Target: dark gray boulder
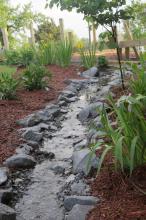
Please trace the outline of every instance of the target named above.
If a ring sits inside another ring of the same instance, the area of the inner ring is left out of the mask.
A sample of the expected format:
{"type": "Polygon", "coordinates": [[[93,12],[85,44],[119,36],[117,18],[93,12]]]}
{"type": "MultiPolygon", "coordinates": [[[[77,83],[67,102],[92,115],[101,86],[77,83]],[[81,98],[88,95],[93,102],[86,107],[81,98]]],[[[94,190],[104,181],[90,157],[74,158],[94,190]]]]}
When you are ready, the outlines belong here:
{"type": "Polygon", "coordinates": [[[12,188],[7,188],[9,189],[0,189],[0,203],[6,204],[6,205],[10,204],[10,202],[13,196],[12,188]]]}
{"type": "Polygon", "coordinates": [[[69,213],[67,217],[66,216],[66,220],[86,220],[86,216],[90,210],[94,208],[94,206],[92,205],[77,205],[79,204],[75,205],[69,213]]]}
{"type": "Polygon", "coordinates": [[[16,220],[16,214],[15,210],[14,210],[11,208],[5,205],[0,203],[0,220],[16,220]]]}
{"type": "Polygon", "coordinates": [[[83,149],[79,151],[76,151],[74,152],[72,157],[73,161],[73,172],[74,174],[78,173],[82,173],[82,172],[86,175],[88,175],[92,167],[95,168],[99,167],[98,166],[99,160],[96,156],[95,154],[91,153],[91,151],[90,150],[86,148],[87,149],[83,149]]]}
{"type": "Polygon", "coordinates": [[[67,211],[70,211],[74,206],[78,204],[79,205],[95,205],[98,201],[99,203],[99,199],[92,196],[66,196],[64,200],[64,206],[67,211]]]}
{"type": "Polygon", "coordinates": [[[27,155],[17,154],[18,155],[14,155],[6,160],[4,163],[7,167],[17,169],[21,168],[25,169],[26,168],[33,168],[35,166],[36,162],[33,157],[27,155]]]}
{"type": "Polygon", "coordinates": [[[43,134],[32,130],[30,129],[26,130],[22,135],[22,137],[27,141],[40,142],[42,140],[43,136],[43,134]]]}
{"type": "Polygon", "coordinates": [[[85,78],[89,78],[98,77],[99,75],[99,71],[97,67],[93,67],[89,69],[88,70],[81,73],[81,76],[85,78]]]}

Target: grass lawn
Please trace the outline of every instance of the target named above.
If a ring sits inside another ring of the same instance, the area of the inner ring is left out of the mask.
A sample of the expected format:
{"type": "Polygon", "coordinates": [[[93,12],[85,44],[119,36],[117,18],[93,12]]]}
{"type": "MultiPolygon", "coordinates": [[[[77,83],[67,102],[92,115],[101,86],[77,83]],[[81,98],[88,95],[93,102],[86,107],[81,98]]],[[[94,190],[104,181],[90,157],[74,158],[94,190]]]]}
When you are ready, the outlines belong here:
{"type": "Polygon", "coordinates": [[[0,65],[0,72],[12,73],[12,74],[16,72],[17,68],[12,66],[4,65],[0,65]]]}

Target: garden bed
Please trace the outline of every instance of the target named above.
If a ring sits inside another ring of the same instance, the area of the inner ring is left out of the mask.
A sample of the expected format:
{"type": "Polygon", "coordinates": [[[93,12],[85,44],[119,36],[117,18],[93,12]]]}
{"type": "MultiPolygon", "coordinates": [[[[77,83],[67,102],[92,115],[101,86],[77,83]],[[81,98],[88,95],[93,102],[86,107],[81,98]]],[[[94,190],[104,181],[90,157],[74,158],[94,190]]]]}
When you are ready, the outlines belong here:
{"type": "MultiPolygon", "coordinates": [[[[129,177],[129,173],[125,174],[119,171],[116,172],[114,166],[114,159],[110,153],[106,157],[99,175],[98,176],[96,172],[90,175],[95,178],[92,182],[91,177],[89,181],[91,188],[91,192],[93,196],[100,198],[101,202],[88,214],[88,220],[146,220],[146,174],[145,176],[146,169],[146,165],[144,165],[134,170],[134,171],[131,177],[129,177]]],[[[124,90],[118,86],[114,86],[111,91],[115,94],[113,99],[118,100],[122,96],[131,94],[129,87],[124,90]]],[[[98,156],[101,152],[98,152],[98,156]]]]}
{"type": "MultiPolygon", "coordinates": [[[[16,121],[30,114],[35,111],[40,109],[44,107],[47,103],[55,101],[61,91],[65,88],[65,83],[63,82],[67,79],[72,78],[80,78],[77,74],[78,70],[79,70],[79,66],[73,65],[67,68],[62,68],[55,65],[50,65],[52,66],[47,67],[52,73],[52,78],[49,84],[49,91],[42,90],[38,91],[27,91],[24,89],[19,90],[17,93],[17,100],[10,100],[12,101],[4,100],[0,100],[0,164],[7,158],[12,155],[14,154],[16,147],[18,147],[21,141],[19,137],[17,129],[18,129],[18,127],[16,123],[16,121]]],[[[18,69],[16,74],[21,74],[22,69],[18,69]]]]}

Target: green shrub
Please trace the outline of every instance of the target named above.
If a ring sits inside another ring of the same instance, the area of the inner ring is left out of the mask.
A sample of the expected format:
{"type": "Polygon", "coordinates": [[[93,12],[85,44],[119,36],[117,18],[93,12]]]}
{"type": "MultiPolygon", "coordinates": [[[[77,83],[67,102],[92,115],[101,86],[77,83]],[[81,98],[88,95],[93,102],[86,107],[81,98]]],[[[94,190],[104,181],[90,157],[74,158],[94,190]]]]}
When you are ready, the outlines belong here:
{"type": "Polygon", "coordinates": [[[40,62],[44,65],[54,64],[55,62],[55,52],[56,54],[55,49],[55,43],[53,42],[49,42],[46,44],[41,45],[40,52],[40,62]]]}
{"type": "Polygon", "coordinates": [[[13,75],[7,72],[1,72],[0,75],[0,99],[12,99],[16,98],[16,91],[18,87],[19,83],[19,81],[14,78],[13,75]]]}
{"type": "Polygon", "coordinates": [[[33,61],[35,54],[35,49],[31,47],[22,47],[20,51],[20,55],[19,64],[23,66],[27,66],[28,65],[32,62],[33,62],[33,61]]]}
{"type": "Polygon", "coordinates": [[[6,59],[5,63],[11,65],[15,65],[26,66],[30,64],[33,60],[35,55],[35,49],[34,49],[30,47],[22,47],[21,49],[13,50],[7,50],[5,53],[5,59],[6,59]]]}
{"type": "Polygon", "coordinates": [[[84,67],[88,69],[96,65],[97,64],[96,55],[96,47],[95,45],[91,45],[88,49],[81,48],[80,50],[81,62],[84,67]]]}
{"type": "Polygon", "coordinates": [[[57,46],[56,49],[56,59],[58,64],[62,67],[68,67],[70,65],[73,51],[72,43],[67,40],[63,40],[65,41],[60,41],[57,46]]]}
{"type": "Polygon", "coordinates": [[[20,58],[21,60],[20,51],[14,50],[8,50],[6,51],[5,52],[5,59],[6,59],[5,63],[9,65],[16,65],[20,64],[20,58]]]}
{"type": "MultiPolygon", "coordinates": [[[[106,132],[105,138],[107,136],[110,141],[110,143],[103,146],[103,152],[100,159],[99,166],[99,172],[100,170],[104,159],[108,152],[112,153],[116,169],[120,169],[124,172],[128,170],[131,176],[133,169],[137,167],[146,163],[146,145],[145,147],[146,139],[146,122],[144,112],[145,107],[143,103],[146,99],[143,95],[139,95],[135,98],[130,96],[122,96],[116,104],[110,96],[109,100],[108,100],[111,106],[112,114],[115,118],[113,127],[111,124],[111,120],[104,107],[102,111],[100,112],[102,125],[103,125],[102,131],[106,132]]],[[[99,144],[96,149],[97,150],[102,147],[99,144]]]]}
{"type": "Polygon", "coordinates": [[[101,68],[103,68],[108,66],[108,62],[105,56],[99,56],[98,59],[98,66],[101,68]]]}
{"type": "Polygon", "coordinates": [[[145,54],[141,54],[140,59],[140,65],[134,64],[131,65],[132,69],[132,72],[133,74],[130,81],[129,85],[131,90],[134,95],[139,94],[146,95],[146,66],[145,59],[146,61],[146,56],[145,54]]]}
{"type": "Polygon", "coordinates": [[[23,76],[23,80],[26,88],[29,90],[38,90],[43,88],[48,85],[47,84],[48,80],[47,79],[51,77],[51,75],[49,71],[48,70],[47,71],[45,67],[38,64],[33,63],[31,64],[30,64],[24,72],[23,76]]]}

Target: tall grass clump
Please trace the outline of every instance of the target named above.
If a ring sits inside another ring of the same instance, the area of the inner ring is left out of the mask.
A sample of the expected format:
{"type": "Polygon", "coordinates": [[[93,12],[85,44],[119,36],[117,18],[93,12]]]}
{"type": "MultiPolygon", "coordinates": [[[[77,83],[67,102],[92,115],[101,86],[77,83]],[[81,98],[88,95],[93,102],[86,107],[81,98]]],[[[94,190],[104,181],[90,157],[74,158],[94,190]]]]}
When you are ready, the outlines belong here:
{"type": "Polygon", "coordinates": [[[134,64],[131,65],[132,69],[132,73],[133,73],[131,77],[131,79],[129,85],[131,90],[134,95],[139,94],[146,95],[146,54],[141,54],[140,57],[140,65],[134,64]]]}
{"type": "Polygon", "coordinates": [[[96,54],[96,46],[93,44],[89,46],[88,49],[85,49],[84,47],[79,50],[81,58],[81,62],[84,67],[88,69],[92,67],[97,65],[96,54]]]}
{"type": "MultiPolygon", "coordinates": [[[[103,125],[102,131],[106,132],[106,136],[110,142],[107,144],[102,146],[103,152],[101,156],[99,164],[98,171],[100,171],[102,165],[107,153],[111,152],[114,160],[115,168],[120,169],[124,172],[128,171],[131,176],[133,170],[137,167],[146,163],[146,122],[144,113],[146,97],[141,95],[137,95],[137,97],[127,96],[123,96],[115,103],[111,96],[107,99],[111,107],[111,112],[109,116],[106,111],[104,107],[100,113],[102,125],[103,125]],[[111,125],[111,117],[113,122],[111,125]]],[[[102,148],[98,145],[96,149],[97,151],[102,148]]]]}
{"type": "Polygon", "coordinates": [[[55,43],[52,41],[51,41],[47,43],[43,43],[40,47],[40,61],[42,64],[43,65],[47,65],[54,64],[55,62],[55,53],[56,55],[55,43]]]}
{"type": "Polygon", "coordinates": [[[73,47],[71,42],[68,40],[63,40],[65,41],[61,41],[57,44],[56,49],[56,58],[57,64],[61,66],[62,67],[67,67],[71,64],[71,60],[73,51],[73,47]]]}

